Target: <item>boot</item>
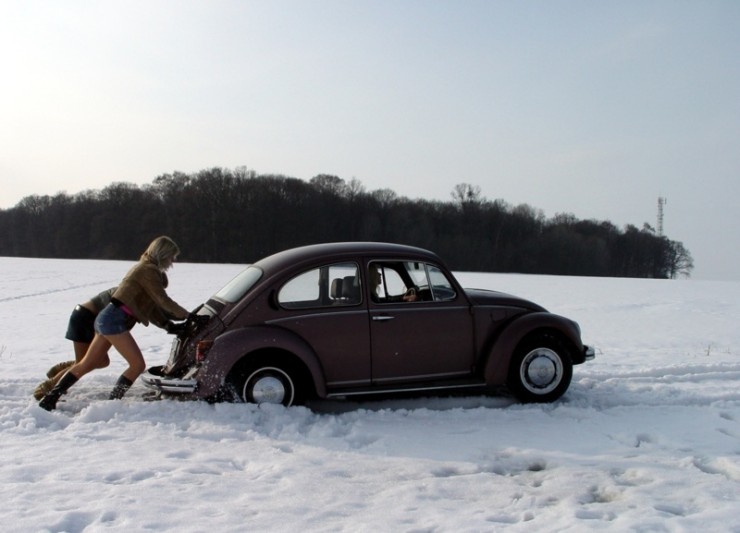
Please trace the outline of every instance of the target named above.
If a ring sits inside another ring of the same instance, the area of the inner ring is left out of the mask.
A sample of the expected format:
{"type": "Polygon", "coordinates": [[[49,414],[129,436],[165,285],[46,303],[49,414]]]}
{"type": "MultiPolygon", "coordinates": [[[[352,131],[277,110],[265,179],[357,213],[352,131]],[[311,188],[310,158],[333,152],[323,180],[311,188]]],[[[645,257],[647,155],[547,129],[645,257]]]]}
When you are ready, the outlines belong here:
{"type": "Polygon", "coordinates": [[[109,400],[114,400],[121,399],[132,385],[134,383],[123,375],[121,375],[118,379],[116,384],[110,393],[109,400]]]}
{"type": "Polygon", "coordinates": [[[40,400],[53,389],[57,381],[53,378],[44,381],[38,385],[35,389],[33,394],[34,398],[38,401],[40,400]]]}
{"type": "Polygon", "coordinates": [[[70,372],[67,372],[60,380],[58,384],[48,393],[45,395],[39,403],[39,407],[40,407],[48,411],[55,410],[57,402],[61,396],[67,392],[69,388],[77,382],[78,378],[70,372]]]}
{"type": "MultiPolygon", "coordinates": [[[[34,398],[37,400],[41,400],[44,396],[50,392],[65,374],[66,372],[64,369],[53,376],[39,384],[34,391],[34,398]]],[[[71,367],[75,362],[69,362],[71,367]]],[[[62,363],[59,364],[54,366],[61,366],[62,363]]]]}
{"type": "Polygon", "coordinates": [[[47,372],[47,377],[52,378],[61,372],[69,368],[76,363],[74,361],[68,361],[64,362],[58,363],[51,367],[47,372]]]}

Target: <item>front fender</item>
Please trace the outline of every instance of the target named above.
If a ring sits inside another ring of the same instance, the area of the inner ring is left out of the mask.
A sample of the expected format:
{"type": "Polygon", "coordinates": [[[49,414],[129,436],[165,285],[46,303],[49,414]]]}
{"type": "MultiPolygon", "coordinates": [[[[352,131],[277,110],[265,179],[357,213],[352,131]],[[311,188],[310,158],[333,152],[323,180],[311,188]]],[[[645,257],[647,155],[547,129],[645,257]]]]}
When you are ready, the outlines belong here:
{"type": "Polygon", "coordinates": [[[217,337],[198,373],[198,387],[195,395],[201,398],[207,398],[213,396],[224,383],[226,377],[236,363],[251,353],[267,349],[274,349],[289,352],[299,359],[304,363],[310,374],[319,397],[324,397],[326,393],[326,386],[322,368],[314,351],[303,339],[296,334],[282,328],[266,326],[254,326],[229,331],[217,337]]]}
{"type": "Polygon", "coordinates": [[[505,384],[508,376],[511,359],[519,343],[530,333],[551,331],[561,335],[576,352],[574,354],[583,352],[583,346],[578,325],[570,319],[554,314],[546,312],[536,312],[517,317],[510,323],[506,327],[493,342],[489,349],[489,355],[484,370],[484,377],[487,385],[496,386],[505,384]]]}

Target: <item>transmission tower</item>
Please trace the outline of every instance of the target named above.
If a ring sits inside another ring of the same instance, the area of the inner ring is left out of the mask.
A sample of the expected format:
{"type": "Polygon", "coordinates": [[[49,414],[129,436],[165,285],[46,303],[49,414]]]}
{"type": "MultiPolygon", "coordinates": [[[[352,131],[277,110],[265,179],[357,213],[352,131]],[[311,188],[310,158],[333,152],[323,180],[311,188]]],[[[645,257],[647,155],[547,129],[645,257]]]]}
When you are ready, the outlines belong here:
{"type": "Polygon", "coordinates": [[[657,226],[657,232],[658,236],[663,236],[664,207],[667,203],[667,199],[663,197],[659,197],[658,200],[657,226]]]}

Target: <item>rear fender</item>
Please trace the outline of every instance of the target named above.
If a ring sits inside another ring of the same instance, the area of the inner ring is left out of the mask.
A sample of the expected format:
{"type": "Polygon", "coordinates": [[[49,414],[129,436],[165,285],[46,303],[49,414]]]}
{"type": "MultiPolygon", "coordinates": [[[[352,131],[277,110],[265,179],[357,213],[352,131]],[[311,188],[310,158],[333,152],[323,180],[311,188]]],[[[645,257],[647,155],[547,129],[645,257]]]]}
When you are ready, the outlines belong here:
{"type": "Polygon", "coordinates": [[[233,330],[217,337],[198,373],[198,388],[196,393],[199,398],[207,398],[213,396],[223,384],[227,375],[238,362],[252,353],[267,349],[276,349],[289,352],[295,356],[304,363],[310,374],[318,396],[325,397],[326,393],[326,387],[322,368],[316,355],[309,345],[300,337],[289,331],[275,327],[257,326],[233,330]]]}
{"type": "Polygon", "coordinates": [[[533,333],[549,331],[559,335],[576,354],[583,352],[583,345],[578,327],[573,321],[561,316],[545,312],[536,312],[520,316],[510,323],[493,342],[489,352],[489,356],[484,369],[484,377],[487,384],[493,386],[504,385],[507,380],[511,359],[517,347],[524,338],[533,333]]]}

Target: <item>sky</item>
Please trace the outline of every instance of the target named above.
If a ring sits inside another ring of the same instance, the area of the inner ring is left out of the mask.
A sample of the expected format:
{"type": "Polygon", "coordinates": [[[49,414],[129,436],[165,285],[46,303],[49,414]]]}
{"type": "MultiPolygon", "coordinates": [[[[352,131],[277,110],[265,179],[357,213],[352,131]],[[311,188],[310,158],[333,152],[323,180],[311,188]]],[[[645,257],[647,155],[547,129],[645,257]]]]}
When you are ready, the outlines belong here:
{"type": "Polygon", "coordinates": [[[740,30],[740,3],[733,0],[519,1],[364,0],[166,1],[0,1],[0,208],[8,209],[28,195],[73,194],[119,182],[147,184],[161,174],[243,166],[258,173],[275,173],[307,180],[322,173],[360,181],[367,190],[390,189],[404,197],[448,201],[456,183],[479,185],[484,198],[539,208],[547,218],[567,212],[581,219],[608,220],[616,225],[657,226],[658,198],[665,198],[663,233],[692,252],[696,279],[740,279],[740,30]]]}

